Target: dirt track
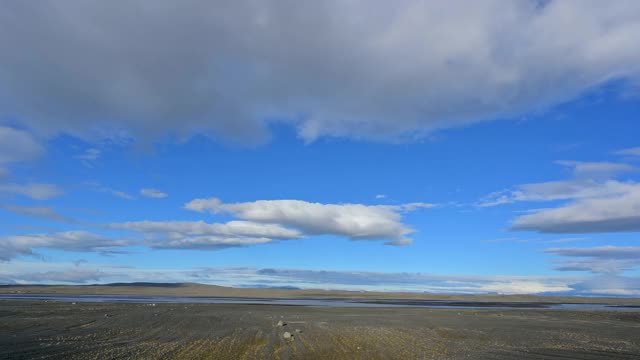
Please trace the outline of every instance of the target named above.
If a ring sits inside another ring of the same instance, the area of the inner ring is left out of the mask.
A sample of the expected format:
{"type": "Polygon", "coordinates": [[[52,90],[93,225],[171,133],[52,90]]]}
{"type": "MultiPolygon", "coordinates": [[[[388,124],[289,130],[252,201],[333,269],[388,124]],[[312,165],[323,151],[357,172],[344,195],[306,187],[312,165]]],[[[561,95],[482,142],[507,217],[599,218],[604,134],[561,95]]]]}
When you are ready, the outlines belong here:
{"type": "Polygon", "coordinates": [[[483,358],[492,359],[517,358],[598,359],[603,358],[640,359],[640,313],[537,310],[474,310],[395,308],[328,308],[252,305],[116,304],[0,301],[0,358],[17,359],[158,359],[162,358],[195,359],[427,359],[483,358]],[[290,341],[283,338],[285,330],[295,337],[290,341]],[[280,319],[288,325],[281,327],[276,325],[280,319]]]}

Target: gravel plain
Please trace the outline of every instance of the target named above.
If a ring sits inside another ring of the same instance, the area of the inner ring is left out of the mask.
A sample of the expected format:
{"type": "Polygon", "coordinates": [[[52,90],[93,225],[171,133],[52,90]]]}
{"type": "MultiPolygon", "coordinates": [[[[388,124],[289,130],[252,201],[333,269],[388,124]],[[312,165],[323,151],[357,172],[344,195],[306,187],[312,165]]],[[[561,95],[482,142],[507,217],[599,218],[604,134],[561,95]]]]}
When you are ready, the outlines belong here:
{"type": "Polygon", "coordinates": [[[413,308],[334,308],[328,307],[216,304],[151,304],[39,302],[0,300],[0,359],[368,359],[640,359],[640,312],[551,310],[545,309],[435,309],[413,308]]]}

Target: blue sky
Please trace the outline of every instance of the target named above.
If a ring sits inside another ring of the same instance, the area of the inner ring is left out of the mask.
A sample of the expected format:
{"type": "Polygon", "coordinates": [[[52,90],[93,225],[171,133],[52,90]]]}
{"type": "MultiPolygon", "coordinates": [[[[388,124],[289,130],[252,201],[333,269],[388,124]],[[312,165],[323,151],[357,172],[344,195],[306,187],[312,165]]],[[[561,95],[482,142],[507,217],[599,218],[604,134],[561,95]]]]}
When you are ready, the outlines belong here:
{"type": "Polygon", "coordinates": [[[18,19],[39,18],[42,23],[10,21],[0,26],[0,46],[12,50],[0,66],[0,283],[100,283],[126,281],[192,281],[234,286],[266,286],[479,293],[547,293],[640,295],[640,247],[636,246],[640,223],[640,99],[638,91],[640,48],[635,41],[640,23],[640,7],[633,2],[528,2],[437,5],[407,1],[392,11],[382,5],[328,3],[324,6],[235,5],[220,12],[244,26],[205,12],[216,7],[188,1],[179,11],[163,2],[134,1],[131,6],[141,13],[135,20],[118,8],[98,3],[4,4],[18,19]],[[299,37],[279,38],[313,16],[317,26],[300,30],[299,37]],[[65,51],[52,48],[51,38],[61,40],[65,51]],[[567,18],[576,23],[576,30],[561,27],[567,18]],[[513,30],[509,36],[495,29],[497,25],[513,30]],[[329,26],[337,13],[339,25],[329,26]]]}

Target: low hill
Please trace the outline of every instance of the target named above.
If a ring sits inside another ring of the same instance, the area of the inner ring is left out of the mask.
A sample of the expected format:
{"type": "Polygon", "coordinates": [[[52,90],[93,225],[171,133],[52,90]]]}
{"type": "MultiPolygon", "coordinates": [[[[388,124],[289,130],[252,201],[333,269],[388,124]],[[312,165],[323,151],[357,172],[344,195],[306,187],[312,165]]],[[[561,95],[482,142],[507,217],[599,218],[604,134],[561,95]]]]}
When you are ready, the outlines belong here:
{"type": "Polygon", "coordinates": [[[569,303],[599,303],[640,305],[640,299],[632,298],[583,297],[567,296],[506,295],[455,295],[391,292],[364,292],[325,290],[274,289],[238,288],[192,283],[123,283],[80,285],[4,285],[0,286],[0,294],[58,294],[81,295],[130,295],[163,296],[214,297],[271,298],[326,298],[363,299],[431,300],[454,301],[485,301],[518,302],[569,303]]]}

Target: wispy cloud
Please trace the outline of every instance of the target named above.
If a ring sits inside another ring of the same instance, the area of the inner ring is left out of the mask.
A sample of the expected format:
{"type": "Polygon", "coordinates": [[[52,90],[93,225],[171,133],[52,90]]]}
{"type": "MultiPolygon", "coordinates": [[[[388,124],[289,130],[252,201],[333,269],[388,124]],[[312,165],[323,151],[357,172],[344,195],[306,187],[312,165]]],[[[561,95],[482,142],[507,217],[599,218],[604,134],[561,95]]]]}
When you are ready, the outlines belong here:
{"type": "Polygon", "coordinates": [[[639,156],[640,156],[640,147],[632,147],[634,148],[630,148],[619,150],[614,152],[614,154],[620,155],[639,156]]]}
{"type": "Polygon", "coordinates": [[[583,237],[570,237],[566,238],[562,238],[549,240],[543,241],[544,243],[549,244],[569,243],[574,242],[580,242],[589,240],[589,238],[583,237]]]}
{"type": "Polygon", "coordinates": [[[529,230],[547,233],[595,233],[618,232],[631,232],[640,231],[640,184],[630,183],[613,183],[621,190],[620,194],[608,193],[609,188],[603,192],[608,195],[579,199],[556,208],[543,209],[531,214],[518,217],[513,221],[512,230],[529,230]]]}
{"type": "Polygon", "coordinates": [[[156,189],[146,188],[140,190],[140,194],[143,196],[151,198],[164,198],[168,197],[168,194],[162,192],[156,189]]]}
{"type": "Polygon", "coordinates": [[[637,171],[640,169],[630,164],[606,162],[591,162],[571,161],[561,160],[554,163],[571,168],[575,176],[579,178],[605,178],[605,179],[620,173],[627,172],[637,171]]]}
{"type": "Polygon", "coordinates": [[[523,184],[513,188],[492,193],[481,199],[475,206],[488,207],[519,202],[548,202],[562,200],[567,201],[556,207],[528,210],[526,215],[520,216],[513,220],[511,230],[537,231],[543,233],[586,233],[631,232],[640,231],[640,184],[632,181],[620,181],[608,178],[622,172],[638,170],[633,166],[619,163],[559,161],[560,165],[572,167],[575,178],[570,180],[523,184]]]}
{"type": "Polygon", "coordinates": [[[86,150],[83,154],[77,155],[74,157],[77,159],[89,161],[93,161],[97,160],[100,156],[101,154],[101,150],[95,148],[91,148],[86,150]]]}
{"type": "Polygon", "coordinates": [[[25,256],[38,256],[35,250],[39,248],[44,248],[78,252],[108,252],[124,246],[130,245],[130,241],[123,239],[115,239],[110,237],[84,231],[68,231],[64,232],[41,234],[19,235],[10,235],[0,237],[0,261],[8,261],[20,255],[25,256]]]}
{"type": "Polygon", "coordinates": [[[126,192],[118,190],[105,186],[104,186],[97,182],[85,182],[84,184],[96,191],[110,194],[117,197],[127,200],[131,200],[135,199],[135,197],[126,192]]]}
{"type": "Polygon", "coordinates": [[[19,214],[31,217],[39,218],[57,222],[75,224],[80,222],[75,219],[61,214],[57,212],[54,208],[50,207],[38,206],[31,206],[13,205],[0,203],[0,208],[19,214]]]}
{"type": "Polygon", "coordinates": [[[28,197],[35,200],[46,200],[61,195],[64,191],[56,185],[43,183],[28,183],[26,184],[0,184],[0,193],[4,193],[14,195],[20,195],[28,197]]]}

